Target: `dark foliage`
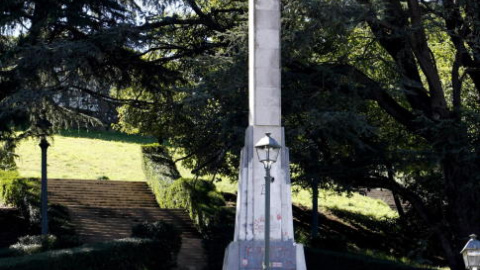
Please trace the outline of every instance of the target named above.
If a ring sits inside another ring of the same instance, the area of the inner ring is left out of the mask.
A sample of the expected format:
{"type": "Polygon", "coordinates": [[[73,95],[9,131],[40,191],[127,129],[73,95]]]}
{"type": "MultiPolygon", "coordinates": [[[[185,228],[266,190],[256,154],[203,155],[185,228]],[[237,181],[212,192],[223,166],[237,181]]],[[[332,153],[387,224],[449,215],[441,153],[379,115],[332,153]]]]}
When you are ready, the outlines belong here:
{"type": "Polygon", "coordinates": [[[357,255],[345,253],[340,253],[329,251],[307,248],[305,251],[308,269],[325,269],[348,270],[421,270],[420,268],[416,268],[392,262],[369,258],[357,255]]]}
{"type": "Polygon", "coordinates": [[[87,269],[92,270],[110,270],[108,269],[123,270],[170,269],[175,265],[173,254],[167,247],[158,242],[147,239],[135,239],[133,238],[82,246],[75,248],[44,252],[28,256],[0,259],[0,269],[4,270],[11,269],[36,270],[62,270],[66,269],[73,270],[83,270],[87,269]]]}
{"type": "Polygon", "coordinates": [[[147,238],[161,243],[167,250],[171,250],[174,254],[178,253],[180,249],[182,240],[180,231],[173,225],[162,221],[158,221],[153,223],[141,223],[136,225],[132,227],[132,232],[131,236],[135,238],[147,238]]]}

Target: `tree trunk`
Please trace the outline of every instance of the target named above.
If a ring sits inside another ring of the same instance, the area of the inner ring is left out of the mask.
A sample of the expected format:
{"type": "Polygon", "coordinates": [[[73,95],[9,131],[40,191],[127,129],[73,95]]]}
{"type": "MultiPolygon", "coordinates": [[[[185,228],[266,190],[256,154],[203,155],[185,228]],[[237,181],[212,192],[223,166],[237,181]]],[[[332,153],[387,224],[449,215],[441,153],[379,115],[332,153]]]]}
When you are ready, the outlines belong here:
{"type": "MultiPolygon", "coordinates": [[[[391,190],[392,194],[395,204],[396,207],[401,220],[403,220],[405,217],[405,213],[399,198],[397,194],[394,190],[391,190]]],[[[392,166],[389,166],[388,172],[388,176],[389,180],[393,182],[395,181],[394,177],[393,168],[392,166]]]]}
{"type": "Polygon", "coordinates": [[[478,207],[480,187],[477,176],[479,171],[477,164],[474,157],[469,157],[470,153],[456,153],[448,155],[442,162],[445,182],[445,195],[447,203],[445,213],[449,228],[452,232],[453,236],[451,240],[453,249],[452,256],[455,256],[457,262],[449,262],[451,268],[458,267],[458,269],[464,269],[461,260],[459,252],[468,240],[468,235],[473,233],[478,234],[480,231],[478,224],[480,224],[480,214],[478,207]]]}
{"type": "Polygon", "coordinates": [[[398,196],[395,192],[392,191],[392,195],[394,200],[397,211],[399,215],[402,220],[405,218],[405,213],[402,205],[400,200],[398,196]]]}

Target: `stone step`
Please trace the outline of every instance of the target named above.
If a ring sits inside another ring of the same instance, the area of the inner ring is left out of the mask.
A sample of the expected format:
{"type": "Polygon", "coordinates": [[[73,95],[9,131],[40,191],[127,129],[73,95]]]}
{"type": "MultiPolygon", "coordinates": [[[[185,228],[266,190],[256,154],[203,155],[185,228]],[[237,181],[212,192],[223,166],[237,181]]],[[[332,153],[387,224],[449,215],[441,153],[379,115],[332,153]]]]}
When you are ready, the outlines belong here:
{"type": "Polygon", "coordinates": [[[194,227],[192,222],[187,213],[182,209],[163,209],[159,208],[154,196],[145,182],[108,181],[90,180],[77,180],[49,179],[48,185],[49,195],[49,203],[61,204],[67,207],[73,224],[80,239],[87,243],[112,240],[131,236],[131,227],[142,222],[153,222],[161,220],[175,225],[182,233],[182,245],[178,257],[178,269],[186,269],[199,270],[204,268],[206,260],[203,249],[201,237],[194,227]]]}
{"type": "Polygon", "coordinates": [[[56,194],[49,194],[49,201],[53,202],[57,201],[58,202],[63,202],[66,204],[73,205],[77,204],[81,202],[91,203],[96,202],[106,202],[129,203],[134,203],[136,202],[146,204],[154,204],[155,207],[157,204],[155,200],[151,198],[147,198],[143,199],[141,197],[139,198],[131,198],[123,199],[120,197],[116,198],[114,197],[108,198],[100,197],[96,198],[86,197],[75,198],[74,196],[70,197],[59,197],[54,195],[56,194]]]}
{"type": "Polygon", "coordinates": [[[89,192],[96,193],[107,192],[107,194],[121,193],[130,194],[128,193],[144,194],[149,192],[150,191],[147,186],[140,188],[117,187],[111,186],[113,187],[106,187],[104,186],[100,188],[96,188],[95,186],[90,187],[90,186],[65,187],[60,187],[50,186],[49,184],[49,191],[58,192],[66,191],[78,193],[83,192],[89,192]]]}
{"type": "Polygon", "coordinates": [[[105,207],[120,207],[124,208],[147,207],[158,207],[155,199],[148,186],[145,182],[108,181],[92,180],[73,180],[49,179],[49,203],[61,204],[67,206],[105,207]]]}

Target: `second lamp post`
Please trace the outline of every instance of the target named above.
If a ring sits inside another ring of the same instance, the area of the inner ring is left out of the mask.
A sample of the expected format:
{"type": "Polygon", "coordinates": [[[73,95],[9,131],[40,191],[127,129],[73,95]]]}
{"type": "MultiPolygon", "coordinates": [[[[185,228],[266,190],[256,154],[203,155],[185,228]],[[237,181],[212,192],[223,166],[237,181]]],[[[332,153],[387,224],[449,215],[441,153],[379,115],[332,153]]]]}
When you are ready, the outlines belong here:
{"type": "Polygon", "coordinates": [[[40,143],[39,145],[41,149],[41,234],[43,235],[48,234],[48,202],[47,193],[48,195],[47,186],[47,150],[50,145],[46,138],[48,135],[48,131],[52,125],[43,114],[38,121],[36,125],[40,132],[39,137],[40,135],[40,143]]]}
{"type": "Polygon", "coordinates": [[[265,181],[265,225],[264,229],[265,237],[265,244],[264,269],[270,269],[270,206],[270,184],[273,179],[270,174],[271,165],[276,162],[281,146],[276,140],[271,137],[271,133],[266,133],[265,137],[261,138],[255,146],[259,161],[263,164],[266,172],[265,181]]]}
{"type": "Polygon", "coordinates": [[[479,270],[480,268],[480,242],[475,234],[471,234],[473,235],[470,235],[470,239],[462,250],[461,253],[463,257],[466,269],[475,270],[479,270]]]}

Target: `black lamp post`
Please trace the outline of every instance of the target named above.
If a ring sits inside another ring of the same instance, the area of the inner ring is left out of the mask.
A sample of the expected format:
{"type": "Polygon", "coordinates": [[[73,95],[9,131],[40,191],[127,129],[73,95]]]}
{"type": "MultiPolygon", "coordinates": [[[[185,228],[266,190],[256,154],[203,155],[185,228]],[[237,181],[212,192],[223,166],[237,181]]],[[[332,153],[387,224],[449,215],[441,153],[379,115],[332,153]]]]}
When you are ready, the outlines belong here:
{"type": "Polygon", "coordinates": [[[36,125],[40,132],[39,135],[40,139],[40,143],[39,145],[41,149],[41,235],[48,234],[48,199],[47,194],[48,196],[47,183],[47,150],[50,145],[45,137],[48,135],[48,131],[52,125],[43,114],[39,120],[38,120],[36,125]]]}
{"type": "Polygon", "coordinates": [[[281,145],[274,139],[270,137],[271,133],[266,133],[266,136],[259,140],[255,147],[258,157],[259,161],[263,164],[266,171],[265,182],[265,225],[264,229],[265,237],[265,250],[264,263],[263,268],[268,270],[270,267],[270,201],[270,184],[272,179],[270,175],[270,171],[272,164],[276,162],[281,148],[281,145]]]}

